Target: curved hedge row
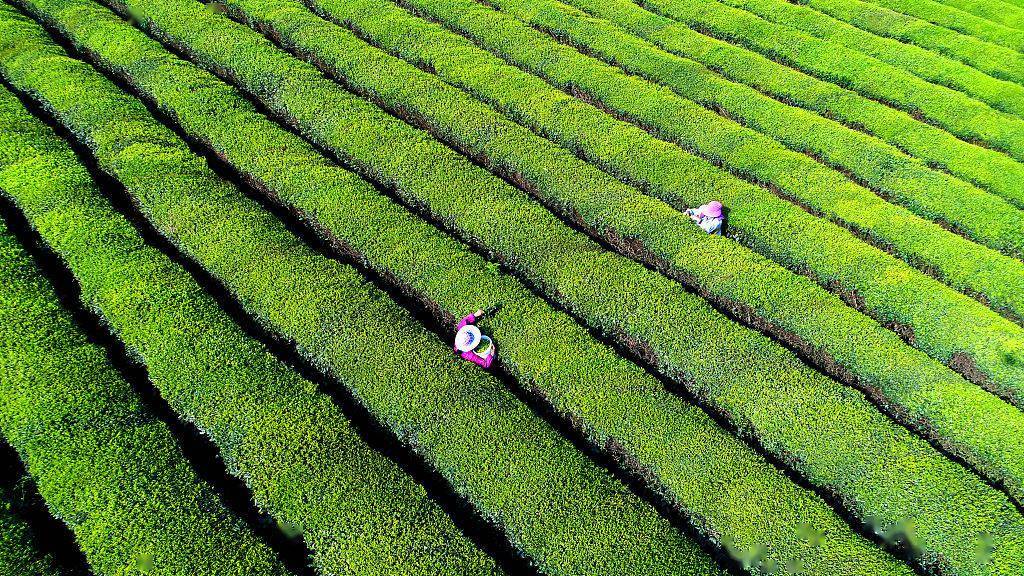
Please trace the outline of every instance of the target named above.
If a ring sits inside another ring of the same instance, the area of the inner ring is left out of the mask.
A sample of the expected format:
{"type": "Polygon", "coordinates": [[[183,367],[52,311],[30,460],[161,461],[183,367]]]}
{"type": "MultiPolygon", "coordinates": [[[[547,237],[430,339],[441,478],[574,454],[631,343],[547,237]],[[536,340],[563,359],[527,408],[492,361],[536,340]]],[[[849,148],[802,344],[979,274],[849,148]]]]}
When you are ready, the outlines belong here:
{"type": "MultiPolygon", "coordinates": [[[[947,224],[979,243],[1017,257],[1024,253],[1024,212],[999,197],[930,168],[890,146],[810,112],[772,100],[747,86],[735,84],[698,64],[666,52],[613,26],[554,0],[490,0],[498,9],[568,42],[614,66],[668,88],[689,100],[684,100],[637,79],[618,75],[616,70],[593,59],[580,57],[551,41],[538,38],[530,47],[543,50],[546,57],[575,61],[579,68],[570,77],[553,73],[541,74],[565,90],[571,86],[658,134],[700,154],[751,181],[766,183],[804,206],[898,249],[910,262],[920,258],[907,239],[929,237],[962,255],[978,248],[958,238],[951,242],[948,233],[915,215],[947,224]],[[872,223],[882,220],[900,227],[901,234],[875,233],[872,223]],[[889,205],[883,197],[909,207],[909,211],[889,205]],[[631,102],[614,96],[615,92],[631,94],[631,102]]],[[[1003,260],[1008,269],[1019,263],[1003,260]]],[[[927,263],[940,271],[941,265],[927,263]]]]}
{"type": "MultiPolygon", "coordinates": [[[[329,399],[246,336],[189,275],[144,241],[101,195],[69,148],[5,94],[2,99],[3,148],[15,154],[5,157],[0,188],[13,197],[47,243],[68,263],[82,287],[85,304],[100,313],[132,352],[147,365],[148,377],[174,409],[213,440],[229,471],[245,480],[257,505],[283,523],[301,528],[305,543],[314,551],[313,563],[327,573],[384,574],[394,569],[406,574],[497,574],[493,561],[472,546],[421,488],[386,458],[368,448],[329,399]]],[[[173,166],[174,155],[162,159],[173,166]]],[[[136,123],[130,130],[145,129],[136,123]]]]}
{"type": "MultiPolygon", "coordinates": [[[[981,18],[932,0],[869,0],[869,2],[901,15],[910,16],[985,42],[1005,47],[1017,52],[1024,52],[1024,31],[1003,25],[981,18]]],[[[934,34],[942,34],[947,31],[935,31],[934,34]]],[[[963,43],[962,36],[959,43],[963,43]]]]}
{"type": "MultiPolygon", "coordinates": [[[[842,304],[838,299],[814,288],[805,292],[793,287],[797,277],[769,265],[769,272],[763,270],[764,261],[740,259],[735,251],[715,253],[723,245],[697,233],[692,240],[703,242],[705,262],[696,264],[706,274],[721,274],[719,269],[706,266],[707,259],[741,267],[749,263],[752,274],[742,287],[740,274],[726,275],[741,306],[753,304],[745,291],[763,291],[775,299],[772,305],[786,308],[767,319],[773,326],[788,322],[784,318],[801,318],[809,308],[819,311],[813,323],[820,327],[829,322],[828,337],[819,336],[807,344],[813,349],[846,350],[856,359],[842,364],[852,374],[849,379],[876,394],[880,388],[891,410],[905,423],[948,446],[991,475],[1012,486],[1012,492],[1019,497],[1018,486],[1024,485],[1024,471],[1017,463],[1024,460],[1024,445],[1018,450],[1010,431],[1024,429],[1024,416],[1014,408],[977,389],[923,355],[910,351],[897,337],[842,304]],[[969,405],[990,416],[993,424],[984,437],[973,435],[976,424],[934,417],[922,408],[926,403],[951,416],[969,405]],[[923,377],[936,387],[927,392],[920,384],[923,377]],[[823,301],[808,306],[807,297],[820,296],[823,301]]],[[[456,111],[459,100],[444,84],[430,84],[430,77],[359,42],[349,32],[337,27],[326,27],[323,21],[301,8],[301,3],[290,0],[226,0],[239,16],[249,19],[349,84],[369,92],[397,110],[418,111],[438,101],[443,111],[456,111]]],[[[488,134],[493,144],[471,152],[486,163],[507,166],[517,170],[513,179],[528,181],[538,189],[557,188],[556,197],[570,199],[574,185],[588,191],[603,190],[603,199],[611,198],[615,186],[594,177],[582,166],[557,162],[526,138],[516,138],[499,122],[490,122],[486,108],[476,114],[444,118],[434,124],[441,130],[467,130],[466,140],[473,140],[473,134],[488,134]],[[551,174],[538,179],[529,172],[533,161],[551,174]],[[486,120],[484,124],[474,123],[473,118],[486,120]]],[[[627,199],[610,205],[618,215],[628,216],[635,212],[619,207],[636,203],[627,199]]],[[[288,121],[312,134],[317,131],[300,118],[288,117],[288,121]]],[[[343,155],[345,144],[325,137],[324,143],[343,155]]],[[[299,89],[315,94],[321,92],[311,83],[299,89]]],[[[650,218],[670,228],[670,217],[650,218]]],[[[783,339],[786,329],[769,328],[783,339]]],[[[288,75],[299,84],[301,76],[298,72],[288,75]]],[[[524,270],[526,278],[543,272],[524,270]]],[[[687,224],[675,221],[677,229],[687,229],[687,224]]],[[[256,95],[261,88],[250,84],[249,89],[256,95]]],[[[826,364],[837,362],[834,356],[821,361],[826,364]]],[[[526,99],[535,105],[537,100],[523,93],[526,99]]],[[[679,254],[688,251],[677,244],[679,254]]],[[[604,139],[607,132],[594,131],[604,139]]],[[[421,196],[411,203],[424,203],[421,196]]],[[[566,304],[578,310],[579,304],[566,304]]],[[[805,328],[799,335],[811,332],[805,328]]]]}
{"type": "MultiPolygon", "coordinates": [[[[730,206],[729,227],[736,238],[801,272],[809,270],[829,285],[840,282],[841,291],[855,294],[859,304],[883,320],[909,327],[918,346],[944,362],[965,353],[989,379],[988,387],[1020,403],[1023,372],[1012,354],[1024,337],[1020,327],[818,219],[760,189],[727,177],[708,165],[634,127],[617,121],[470,45],[468,41],[415,18],[391,5],[353,0],[320,0],[319,5],[335,18],[352,22],[364,35],[506,112],[634,185],[680,206],[706,202],[709,187],[730,206]],[[936,317],[935,308],[946,312],[936,317]]],[[[894,338],[828,294],[736,246],[695,233],[687,218],[613,181],[594,176],[578,165],[561,165],[541,148],[507,127],[508,123],[483,107],[463,104],[470,112],[460,114],[455,102],[464,102],[457,91],[440,106],[432,95],[445,86],[435,86],[416,98],[417,83],[385,82],[390,99],[399,100],[401,109],[433,114],[443,136],[467,144],[469,153],[496,166],[516,168],[513,178],[528,181],[546,202],[604,234],[605,239],[628,238],[635,244],[625,249],[637,255],[636,243],[654,255],[655,263],[726,306],[743,305],[775,326],[818,348],[858,377],[884,388],[890,379],[919,382],[921,373],[915,368],[898,377],[892,365],[911,366],[906,362],[869,362],[864,357],[900,347],[890,344],[867,348],[836,345],[847,338],[893,343],[894,338]],[[716,262],[730,262],[731,274],[723,277],[716,262]],[[803,312],[809,308],[820,312],[810,317],[803,312]]],[[[474,30],[511,29],[503,15],[500,21],[477,21],[474,30]]],[[[545,54],[519,37],[502,45],[520,46],[523,52],[545,54]]],[[[344,42],[359,52],[358,46],[337,33],[334,42],[344,42]]],[[[396,74],[408,76],[411,71],[389,64],[396,74]]],[[[456,12],[435,7],[434,12],[442,15],[456,12]]]]}
{"type": "MultiPolygon", "coordinates": [[[[762,55],[697,32],[678,22],[646,10],[629,0],[563,0],[568,4],[601,18],[605,18],[672,53],[695,60],[730,79],[749,85],[774,98],[803,108],[843,123],[851,128],[869,133],[932,165],[999,195],[1020,207],[1024,207],[1024,165],[1002,153],[962,141],[945,131],[915,119],[908,114],[771,60],[762,55]]],[[[1020,108],[1004,110],[1024,114],[1024,100],[1013,99],[1020,108]]]]}
{"type": "MultiPolygon", "coordinates": [[[[241,171],[244,177],[318,227],[321,234],[418,299],[443,322],[451,325],[467,310],[500,304],[500,309],[485,319],[487,330],[501,344],[501,367],[579,428],[594,447],[605,449],[681,510],[703,535],[740,556],[763,545],[762,562],[797,565],[814,574],[900,574],[908,570],[854,533],[816,496],[799,488],[697,408],[664,389],[661,383],[595,340],[587,332],[474,253],[319,155],[308,143],[272,124],[231,89],[202,70],[185,66],[155,43],[107,13],[81,10],[59,20],[74,39],[89,35],[88,49],[110,70],[131,80],[177,118],[183,128],[241,171]],[[810,545],[798,532],[802,523],[830,535],[821,546],[810,545]],[[229,115],[220,113],[225,105],[235,111],[229,115]],[[544,353],[538,353],[538,340],[543,341],[544,353]],[[715,487],[730,485],[725,493],[715,487]],[[245,133],[244,141],[233,136],[245,133]]],[[[294,3],[262,3],[281,17],[297,16],[294,3]]]]}
{"type": "Polygon", "coordinates": [[[804,31],[816,37],[831,41],[861,52],[909,72],[925,80],[963,92],[995,108],[1024,117],[1024,87],[1011,81],[993,77],[956,59],[933,52],[914,44],[903,43],[895,39],[876,35],[848,23],[812,9],[815,0],[796,4],[780,0],[725,0],[726,4],[752,12],[768,20],[804,31]]]}
{"type": "Polygon", "coordinates": [[[834,42],[907,70],[924,79],[970,94],[970,90],[941,81],[933,77],[936,72],[928,74],[925,67],[910,69],[905,65],[909,62],[898,54],[919,50],[946,64],[941,68],[949,68],[949,61],[977,72],[990,83],[992,79],[1020,86],[1024,69],[1024,56],[1014,50],[992,44],[859,0],[807,0],[799,8],[789,5],[783,0],[719,0],[724,4],[745,10],[769,21],[805,32],[815,37],[834,42]]]}
{"type": "MultiPolygon", "coordinates": [[[[40,535],[18,512],[18,508],[22,506],[22,497],[17,493],[21,483],[31,480],[19,469],[14,469],[13,462],[18,459],[10,449],[12,461],[0,462],[0,573],[9,576],[72,576],[71,571],[59,566],[52,555],[41,550],[37,545],[40,535]]],[[[7,250],[3,247],[16,245],[5,224],[0,220],[0,255],[7,250]]],[[[0,452],[0,459],[5,459],[6,445],[0,452]]]]}
{"type": "Polygon", "coordinates": [[[985,19],[995,23],[1020,30],[1024,30],[1024,10],[1020,6],[1020,1],[1016,6],[1012,1],[1000,0],[995,1],[985,0],[941,0],[941,3],[959,10],[985,19]]]}
{"type": "Polygon", "coordinates": [[[490,248],[505,264],[517,268],[598,327],[628,336],[639,347],[651,351],[650,357],[726,417],[733,418],[742,433],[765,443],[773,453],[833,494],[866,522],[877,513],[886,517],[885,525],[911,517],[917,518],[916,536],[926,550],[939,546],[942,552],[926,552],[917,558],[924,566],[937,565],[963,571],[974,562],[975,535],[995,529],[1000,551],[1011,563],[1019,555],[1016,528],[1004,529],[1021,521],[1005,496],[993,491],[888,420],[856,393],[809,370],[792,355],[756,333],[736,326],[669,281],[597,246],[565,228],[544,209],[527,201],[525,196],[413,129],[326,83],[318,90],[310,75],[323,81],[316,71],[297,64],[263,38],[187,0],[155,6],[132,5],[141,21],[196,56],[199,51],[209,66],[254,88],[264,102],[297,110],[302,118],[318,118],[313,124],[292,119],[288,123],[305,129],[313,125],[352,144],[350,159],[407,198],[410,189],[432,196],[429,202],[415,201],[451,225],[469,223],[474,228],[459,235],[476,242],[480,236],[504,242],[490,248]],[[970,500],[969,511],[955,512],[949,503],[965,503],[970,500]],[[950,525],[965,530],[958,538],[948,535],[950,525]],[[812,434],[802,428],[808,421],[817,423],[812,434]],[[912,474],[896,481],[894,471],[912,474]],[[842,453],[862,455],[836,460],[842,453]],[[979,503],[989,511],[978,513],[979,503]]]}
{"type": "MultiPolygon", "coordinates": [[[[910,354],[895,336],[875,324],[872,330],[864,330],[839,343],[828,341],[823,345],[833,349],[846,349],[850,354],[869,359],[860,361],[872,383],[864,387],[877,395],[877,385],[890,395],[880,399],[906,423],[965,457],[991,477],[1007,484],[1016,496],[1024,484],[1024,473],[1019,468],[1024,456],[1014,449],[1016,444],[1010,431],[1024,428],[1024,416],[1012,407],[977,389],[920,355],[910,354]],[[965,404],[992,415],[984,433],[972,422],[965,422],[960,414],[965,404]],[[877,344],[865,354],[864,337],[877,344]],[[927,374],[927,389],[921,385],[922,374],[927,374]]],[[[276,5],[276,12],[291,5],[286,17],[275,16],[275,22],[285,27],[298,26],[298,36],[306,35],[313,44],[329,51],[331,61],[348,70],[347,81],[355,83],[375,82],[382,78],[394,88],[401,90],[419,85],[420,81],[403,73],[409,71],[398,63],[371,57],[363,61],[353,60],[346,66],[344,61],[360,53],[359,42],[339,29],[340,34],[322,31],[324,23],[295,4],[276,5]],[[305,25],[301,23],[303,13],[306,17],[305,25]]],[[[294,88],[276,89],[268,82],[266,86],[243,82],[253,94],[266,94],[277,89],[281,97],[298,103],[307,97],[316,102],[337,102],[339,90],[309,75],[309,69],[295,68],[277,58],[280,68],[275,69],[272,64],[246,66],[255,59],[247,52],[244,59],[222,59],[216,66],[227,73],[255,78],[260,82],[272,74],[290,78],[294,88]]],[[[524,139],[505,140],[501,124],[481,127],[467,116],[453,119],[443,124],[453,130],[463,127],[479,134],[489,134],[496,144],[507,150],[514,150],[530,161],[551,158],[524,139]]],[[[486,249],[510,258],[518,258],[525,266],[515,267],[528,279],[540,278],[540,284],[551,282],[550,264],[541,265],[534,259],[513,255],[523,247],[501,248],[501,244],[485,243],[486,249]]],[[[571,177],[576,184],[585,190],[604,189],[607,195],[613,188],[585,177],[589,172],[578,167],[549,163],[547,169],[549,182],[539,181],[541,188],[556,179],[571,177]]],[[[424,100],[429,103],[444,102],[444,110],[455,110],[457,99],[438,95],[451,93],[433,89],[424,91],[418,100],[402,102],[405,110],[417,110],[424,100]]],[[[337,112],[317,113],[318,120],[332,135],[356,128],[336,118],[337,112]]],[[[174,22],[192,22],[196,17],[176,18],[170,12],[160,21],[180,39],[182,31],[174,22]]],[[[351,142],[342,142],[320,134],[323,144],[345,155],[347,146],[360,146],[351,142]]],[[[435,207],[439,199],[413,191],[410,203],[435,207]]],[[[288,116],[287,122],[311,132],[317,132],[309,119],[288,116]]],[[[555,289],[553,296],[571,309],[581,310],[580,302],[565,301],[565,290],[555,289]]],[[[784,293],[796,277],[785,274],[774,286],[784,293]]],[[[591,321],[596,328],[607,329],[607,323],[623,323],[619,318],[606,320],[598,316],[601,320],[591,321]]],[[[673,284],[660,278],[653,278],[655,293],[673,284]]],[[[201,51],[204,44],[201,34],[192,33],[191,44],[201,51]]],[[[561,230],[566,242],[579,242],[578,237],[556,224],[561,230]]],[[[523,230],[552,228],[550,224],[525,223],[523,230]]],[[[464,214],[456,225],[464,231],[473,229],[464,214]]],[[[833,298],[831,302],[842,312],[858,316],[833,298]]],[[[372,164],[366,171],[375,176],[385,170],[372,164]]],[[[233,3],[232,6],[247,6],[261,11],[260,5],[233,3]]],[[[709,238],[691,230],[690,237],[705,240],[709,238]]],[[[501,156],[493,161],[506,164],[516,163],[501,156]]],[[[760,273],[753,276],[763,285],[766,274],[760,273]]],[[[624,269],[635,273],[640,267],[627,264],[624,269]]],[[[465,204],[473,203],[473,194],[467,192],[465,204]]],[[[414,137],[409,134],[390,138],[407,140],[414,137]]],[[[344,108],[344,103],[330,105],[331,110],[344,108]]],[[[724,252],[721,259],[728,262],[732,254],[724,252]]],[[[151,97],[159,101],[166,97],[151,93],[151,97]]],[[[375,119],[366,123],[377,125],[385,120],[375,119]]],[[[295,36],[279,30],[278,34],[290,38],[295,36]]],[[[468,205],[462,208],[465,215],[473,209],[468,205]]],[[[791,309],[788,315],[801,316],[799,312],[791,309]]],[[[679,230],[690,230],[692,226],[679,226],[679,230]]],[[[363,52],[373,52],[368,46],[363,45],[363,52]]],[[[482,154],[490,154],[493,148],[487,147],[482,154]]],[[[615,209],[622,214],[629,214],[627,209],[615,209]]],[[[374,163],[372,153],[365,162],[374,163]]],[[[714,258],[709,249],[704,257],[714,258]]],[[[445,154],[438,146],[437,156],[445,154]]],[[[718,247],[730,245],[718,241],[718,247]]],[[[543,248],[531,247],[531,251],[543,248]]]]}
{"type": "MultiPolygon", "coordinates": [[[[153,119],[139,101],[131,99],[87,65],[67,57],[44,37],[43,30],[4,10],[0,67],[10,82],[45,104],[62,124],[84,141],[101,165],[124,184],[147,218],[172,242],[222,282],[266,328],[294,342],[299,352],[350,390],[356,400],[431,466],[488,521],[494,523],[542,572],[552,574],[655,574],[666,573],[715,575],[723,573],[705,553],[623,485],[586,458],[495,379],[452,354],[449,342],[440,340],[351,268],[316,254],[257,203],[220,179],[172,133],[153,119]]],[[[360,507],[366,500],[337,487],[327,495],[360,507]]],[[[376,569],[391,573],[394,567],[376,557],[376,569]]],[[[321,439],[312,435],[302,443],[316,446],[321,439]]],[[[212,15],[198,3],[191,3],[201,14],[212,15]]],[[[426,547],[444,559],[444,550],[426,547]]]]}
{"type": "Polygon", "coordinates": [[[0,503],[0,571],[7,576],[56,576],[62,574],[56,567],[50,557],[41,553],[34,545],[31,539],[29,526],[9,511],[10,502],[4,501],[0,503]]]}
{"type": "Polygon", "coordinates": [[[929,83],[907,72],[845,47],[830,43],[789,27],[765,20],[752,13],[719,3],[699,0],[638,0],[641,5],[714,36],[762,53],[780,62],[797,68],[923,118],[970,142],[979,141],[1006,152],[1018,160],[1024,160],[1024,119],[1002,113],[957,91],[929,83]]]}
{"type": "MultiPolygon", "coordinates": [[[[287,573],[273,551],[227,510],[210,487],[200,480],[182,455],[167,427],[145,408],[129,384],[109,364],[104,350],[86,340],[36,267],[6,228],[0,225],[0,374],[0,429],[25,463],[49,509],[70,527],[95,574],[120,574],[128,567],[146,564],[161,574],[178,576],[209,575],[283,575],[287,573]]],[[[20,166],[8,163],[10,153],[4,153],[0,185],[6,189],[7,181],[20,166]]],[[[0,92],[0,114],[6,118],[11,106],[21,106],[10,93],[0,92]]],[[[0,133],[0,147],[7,152],[13,143],[4,120],[4,132],[0,133]]],[[[27,147],[17,152],[29,162],[42,153],[27,147]]],[[[23,170],[16,177],[30,176],[23,170]]]]}
{"type": "MultiPolygon", "coordinates": [[[[1024,482],[1020,454],[1011,431],[1024,427],[1023,415],[1012,407],[970,385],[919,355],[910,354],[896,337],[875,324],[872,331],[864,331],[839,344],[828,342],[824,345],[869,359],[861,363],[873,377],[866,389],[878,395],[877,385],[890,395],[879,399],[904,422],[967,458],[989,476],[1007,484],[1017,497],[1024,482]],[[965,404],[991,415],[985,432],[961,416],[965,404]],[[873,338],[878,346],[865,354],[864,338],[873,338]]],[[[251,93],[279,102],[288,123],[299,127],[341,156],[362,147],[355,160],[370,177],[379,179],[385,173],[385,185],[394,186],[394,179],[412,168],[386,165],[384,150],[372,150],[360,136],[343,139],[334,135],[355,132],[360,124],[352,115],[376,116],[362,124],[373,126],[390,124],[392,133],[377,137],[383,140],[413,141],[417,133],[328,83],[259,43],[238,41],[240,55],[217,60],[216,68],[239,79],[251,93]],[[301,109],[307,102],[330,103],[326,112],[301,109]],[[291,86],[279,88],[270,79],[276,76],[290,79],[291,86]]],[[[470,214],[483,189],[508,190],[503,184],[475,168],[477,184],[465,184],[465,198],[450,198],[448,188],[440,194],[421,182],[409,181],[400,192],[410,204],[426,207],[464,236],[503,258],[518,261],[512,267],[571,310],[588,311],[587,305],[568,296],[572,291],[559,285],[554,263],[539,261],[535,254],[545,249],[529,231],[550,230],[548,244],[560,237],[562,244],[578,246],[564,254],[592,250],[587,241],[534,207],[535,217],[509,216],[510,221],[522,221],[520,232],[493,234],[505,240],[488,239],[470,214]]],[[[324,22],[294,7],[279,24],[298,23],[338,63],[359,52],[358,41],[324,31],[324,22]],[[307,15],[306,26],[300,23],[302,13],[307,15]]],[[[146,12],[153,18],[159,18],[162,33],[188,38],[186,49],[210,58],[220,58],[222,53],[204,34],[193,32],[177,23],[195,21],[200,15],[146,12]]],[[[351,83],[386,78],[398,90],[419,84],[402,74],[403,67],[387,66],[387,60],[371,59],[347,66],[351,83]]],[[[536,160],[544,156],[523,139],[506,141],[499,125],[480,126],[467,116],[444,123],[453,130],[463,127],[491,137],[494,144],[536,160]]],[[[615,258],[616,269],[626,284],[644,282],[652,293],[672,291],[674,284],[622,258],[615,258]]],[[[635,336],[624,317],[595,310],[581,314],[597,329],[635,336]]],[[[555,165],[546,169],[548,181],[570,175],[583,190],[612,189],[585,178],[586,170],[555,165]]],[[[418,101],[445,102],[445,110],[455,110],[453,98],[437,96],[448,92],[428,90],[418,101]]],[[[435,143],[431,146],[435,158],[452,157],[449,173],[458,171],[458,156],[435,143]]],[[[676,226],[692,238],[716,243],[719,250],[733,245],[693,231],[691,226],[676,226]]],[[[784,293],[796,277],[784,273],[785,279],[772,284],[784,293]]],[[[629,199],[611,205],[615,213],[628,214],[629,199]]],[[[738,251],[721,252],[721,261],[730,261],[738,251]]],[[[599,297],[613,302],[624,297],[621,293],[599,297]]],[[[836,299],[832,300],[839,310],[853,313],[836,299]]],[[[711,247],[703,253],[706,258],[717,259],[711,247]]],[[[529,215],[528,202],[515,213],[529,215]]],[[[499,207],[513,201],[504,198],[492,204],[499,207]]],[[[770,271],[755,275],[763,284],[770,271]]],[[[422,104],[407,104],[403,108],[413,111],[422,104]]],[[[563,263],[558,268],[573,269],[575,264],[563,263]]],[[[588,302],[599,296],[587,293],[588,302]]],[[[495,161],[510,164],[504,156],[495,161]]],[[[206,24],[216,30],[216,21],[206,24]]],[[[521,195],[515,202],[527,202],[521,195]]],[[[804,309],[820,309],[810,304],[804,309]]]]}

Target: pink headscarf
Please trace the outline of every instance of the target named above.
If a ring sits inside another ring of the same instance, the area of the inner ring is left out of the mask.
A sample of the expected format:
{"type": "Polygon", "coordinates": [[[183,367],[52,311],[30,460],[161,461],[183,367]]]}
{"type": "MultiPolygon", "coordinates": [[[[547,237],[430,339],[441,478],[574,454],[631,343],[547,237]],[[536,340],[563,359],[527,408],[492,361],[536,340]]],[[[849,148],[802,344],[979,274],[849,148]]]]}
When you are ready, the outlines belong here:
{"type": "Polygon", "coordinates": [[[720,201],[712,201],[699,207],[697,211],[698,214],[710,218],[722,218],[723,206],[720,201]]]}

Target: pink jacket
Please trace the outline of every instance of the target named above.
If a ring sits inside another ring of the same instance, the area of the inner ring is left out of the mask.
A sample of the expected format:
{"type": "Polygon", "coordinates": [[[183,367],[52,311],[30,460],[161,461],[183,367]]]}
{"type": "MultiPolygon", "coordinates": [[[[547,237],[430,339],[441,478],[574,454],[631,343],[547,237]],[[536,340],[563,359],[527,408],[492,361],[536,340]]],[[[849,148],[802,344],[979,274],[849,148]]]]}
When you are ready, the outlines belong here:
{"type": "Polygon", "coordinates": [[[709,234],[714,234],[721,235],[722,231],[723,217],[714,217],[704,214],[701,208],[686,210],[686,214],[697,223],[699,227],[709,234]]]}
{"type": "MultiPolygon", "coordinates": [[[[486,357],[481,357],[473,351],[461,352],[460,354],[462,358],[478,365],[486,369],[490,367],[493,361],[496,350],[496,345],[492,342],[491,347],[486,357]]],[[[476,317],[473,313],[462,319],[457,326],[456,331],[468,324],[472,324],[476,321],[476,317]]],[[[453,347],[456,352],[459,353],[458,349],[453,347]]]]}

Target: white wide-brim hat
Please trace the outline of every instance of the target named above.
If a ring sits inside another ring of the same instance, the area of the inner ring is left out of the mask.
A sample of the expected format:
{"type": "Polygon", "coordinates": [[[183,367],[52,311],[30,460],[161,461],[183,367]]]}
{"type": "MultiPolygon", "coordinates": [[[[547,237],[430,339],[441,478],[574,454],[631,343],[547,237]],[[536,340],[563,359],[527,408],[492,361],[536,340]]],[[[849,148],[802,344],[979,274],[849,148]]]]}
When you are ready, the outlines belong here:
{"type": "Polygon", "coordinates": [[[481,340],[481,332],[475,325],[467,324],[458,331],[455,337],[455,347],[461,352],[467,352],[472,350],[478,345],[481,340]]]}

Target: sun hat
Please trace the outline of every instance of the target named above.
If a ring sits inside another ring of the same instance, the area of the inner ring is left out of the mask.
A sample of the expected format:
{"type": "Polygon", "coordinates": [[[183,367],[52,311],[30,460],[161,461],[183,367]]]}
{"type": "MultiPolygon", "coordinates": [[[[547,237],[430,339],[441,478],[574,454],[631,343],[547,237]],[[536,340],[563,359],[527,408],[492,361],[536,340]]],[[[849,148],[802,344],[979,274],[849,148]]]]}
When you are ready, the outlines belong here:
{"type": "Polygon", "coordinates": [[[467,352],[472,350],[481,342],[481,332],[475,325],[468,324],[459,329],[455,337],[455,347],[461,352],[467,352]]]}
{"type": "Polygon", "coordinates": [[[720,201],[711,201],[703,207],[703,213],[707,216],[713,218],[720,218],[722,215],[723,207],[720,201]]]}

